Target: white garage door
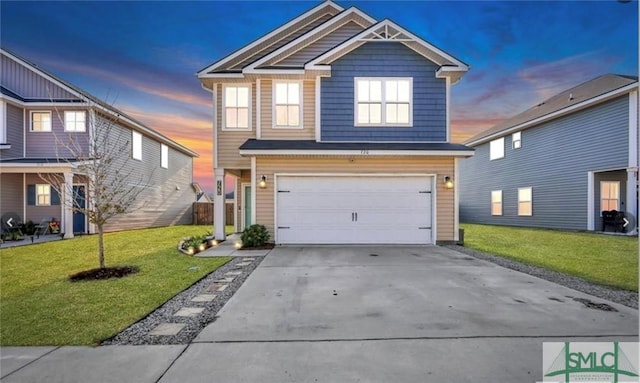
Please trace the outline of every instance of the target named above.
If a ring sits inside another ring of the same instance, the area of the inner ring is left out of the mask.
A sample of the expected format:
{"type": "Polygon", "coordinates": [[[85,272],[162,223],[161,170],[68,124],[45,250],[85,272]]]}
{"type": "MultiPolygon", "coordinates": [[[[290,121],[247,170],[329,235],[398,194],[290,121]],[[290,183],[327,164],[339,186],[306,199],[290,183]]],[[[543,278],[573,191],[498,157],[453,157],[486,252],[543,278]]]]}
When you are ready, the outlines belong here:
{"type": "Polygon", "coordinates": [[[384,176],[368,175],[365,176],[277,176],[276,211],[276,241],[282,244],[433,244],[432,233],[432,176],[384,176]]]}

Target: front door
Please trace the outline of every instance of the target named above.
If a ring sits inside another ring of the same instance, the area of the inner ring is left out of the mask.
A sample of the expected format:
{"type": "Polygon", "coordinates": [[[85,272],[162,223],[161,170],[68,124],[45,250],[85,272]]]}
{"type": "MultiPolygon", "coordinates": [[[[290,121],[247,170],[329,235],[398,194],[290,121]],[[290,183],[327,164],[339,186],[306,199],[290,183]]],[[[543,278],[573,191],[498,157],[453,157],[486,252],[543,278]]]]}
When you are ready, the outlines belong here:
{"type": "Polygon", "coordinates": [[[243,203],[244,207],[243,224],[243,229],[248,227],[252,225],[252,199],[251,194],[252,190],[250,185],[243,185],[243,203]]]}
{"type": "MultiPolygon", "coordinates": [[[[86,208],[86,191],[84,185],[74,185],[73,188],[74,203],[74,207],[79,208],[86,208]]],[[[80,212],[74,211],[73,216],[73,228],[74,234],[86,232],[86,219],[84,214],[80,212]]]]}

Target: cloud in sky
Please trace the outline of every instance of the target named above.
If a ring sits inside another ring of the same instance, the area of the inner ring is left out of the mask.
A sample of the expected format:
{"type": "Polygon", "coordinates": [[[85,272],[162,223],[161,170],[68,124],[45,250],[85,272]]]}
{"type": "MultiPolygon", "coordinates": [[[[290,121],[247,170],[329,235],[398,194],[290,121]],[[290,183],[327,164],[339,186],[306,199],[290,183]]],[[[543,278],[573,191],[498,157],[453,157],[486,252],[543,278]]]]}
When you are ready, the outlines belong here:
{"type": "MultiPolygon", "coordinates": [[[[115,100],[114,105],[173,139],[190,147],[202,155],[195,163],[195,179],[211,192],[211,95],[201,88],[196,72],[278,27],[316,5],[316,1],[246,1],[156,2],[138,1],[116,2],[24,2],[3,0],[0,4],[0,33],[2,45],[100,98],[115,100]]],[[[379,20],[389,18],[438,47],[471,65],[471,70],[452,90],[452,139],[459,142],[524,110],[560,91],[606,73],[638,75],[638,2],[600,1],[377,1],[337,0],[345,9],[353,5],[379,20]]]]}

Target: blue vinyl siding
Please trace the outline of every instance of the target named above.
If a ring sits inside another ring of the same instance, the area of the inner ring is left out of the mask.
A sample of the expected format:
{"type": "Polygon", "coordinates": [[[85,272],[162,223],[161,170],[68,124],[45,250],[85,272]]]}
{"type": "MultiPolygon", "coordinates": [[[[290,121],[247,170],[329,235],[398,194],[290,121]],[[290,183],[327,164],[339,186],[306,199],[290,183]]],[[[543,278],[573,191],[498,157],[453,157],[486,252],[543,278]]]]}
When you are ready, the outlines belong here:
{"type": "MultiPolygon", "coordinates": [[[[587,229],[588,172],[626,168],[628,161],[628,96],[624,96],[579,112],[522,131],[522,148],[513,150],[511,133],[505,137],[505,158],[489,161],[489,142],[476,146],[475,156],[460,161],[460,218],[462,222],[471,222],[504,225],[557,228],[583,230],[587,229]],[[533,215],[529,217],[518,216],[518,190],[522,187],[533,187],[533,215]],[[491,216],[491,190],[503,190],[503,216],[491,216]]],[[[624,181],[621,185],[622,194],[625,186],[624,181]]],[[[596,231],[600,227],[596,219],[596,231]]],[[[599,189],[599,182],[593,186],[599,189]]]]}
{"type": "Polygon", "coordinates": [[[447,141],[446,122],[446,79],[435,78],[435,74],[439,66],[400,43],[382,42],[369,42],[332,63],[332,73],[330,78],[321,78],[321,101],[322,141],[430,141],[443,142],[447,141]],[[413,127],[354,127],[354,77],[413,77],[413,127]]]}

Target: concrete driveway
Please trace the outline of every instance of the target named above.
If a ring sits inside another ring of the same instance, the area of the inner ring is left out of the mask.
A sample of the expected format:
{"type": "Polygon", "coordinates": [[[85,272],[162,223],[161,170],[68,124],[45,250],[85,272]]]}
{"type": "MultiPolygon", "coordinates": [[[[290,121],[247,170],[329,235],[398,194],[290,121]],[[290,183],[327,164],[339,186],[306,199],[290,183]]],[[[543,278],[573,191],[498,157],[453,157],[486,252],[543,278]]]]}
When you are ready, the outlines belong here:
{"type": "Polygon", "coordinates": [[[273,250],[219,314],[219,319],[207,327],[174,363],[160,381],[165,382],[350,382],[354,381],[389,382],[485,382],[490,381],[533,382],[542,380],[542,341],[638,341],[638,311],[458,253],[447,248],[434,247],[284,247],[273,250]],[[617,311],[604,311],[588,307],[574,297],[607,304],[617,311]]]}

